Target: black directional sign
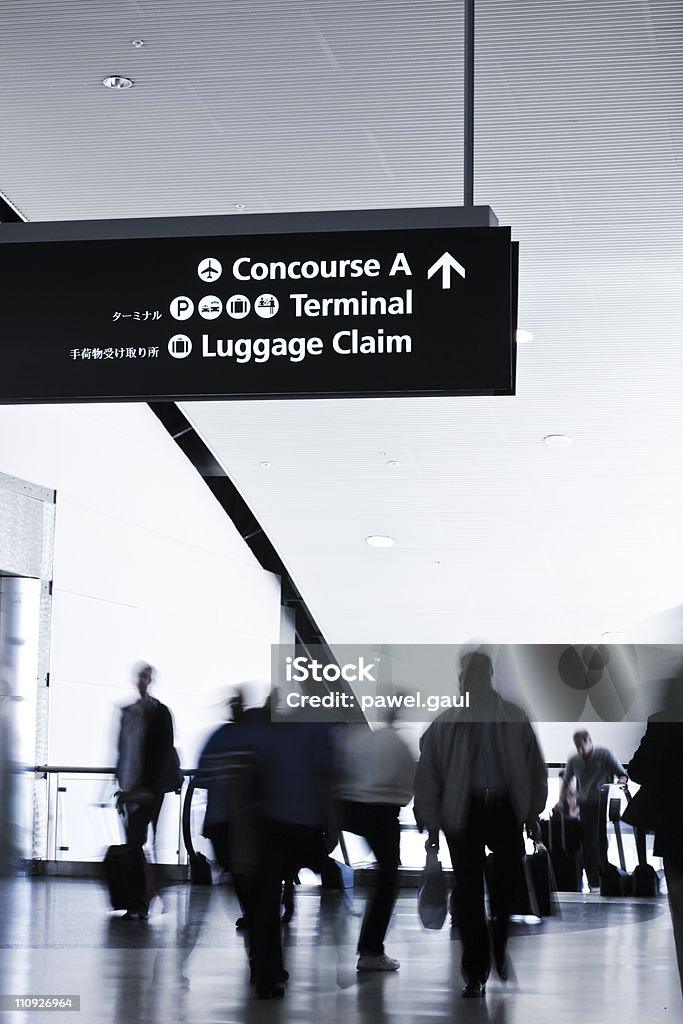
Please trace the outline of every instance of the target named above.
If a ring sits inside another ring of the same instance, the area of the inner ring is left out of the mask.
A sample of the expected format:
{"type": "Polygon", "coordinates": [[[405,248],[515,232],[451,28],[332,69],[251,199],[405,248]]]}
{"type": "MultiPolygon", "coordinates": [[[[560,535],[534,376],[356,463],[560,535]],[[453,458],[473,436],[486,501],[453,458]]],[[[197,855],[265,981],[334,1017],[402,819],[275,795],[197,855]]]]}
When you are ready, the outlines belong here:
{"type": "Polygon", "coordinates": [[[41,227],[36,225],[0,225],[0,277],[3,298],[0,316],[0,402],[421,395],[514,394],[517,253],[508,228],[482,225],[491,212],[479,214],[458,217],[456,211],[399,211],[293,218],[224,218],[218,221],[106,222],[95,225],[41,227]]]}

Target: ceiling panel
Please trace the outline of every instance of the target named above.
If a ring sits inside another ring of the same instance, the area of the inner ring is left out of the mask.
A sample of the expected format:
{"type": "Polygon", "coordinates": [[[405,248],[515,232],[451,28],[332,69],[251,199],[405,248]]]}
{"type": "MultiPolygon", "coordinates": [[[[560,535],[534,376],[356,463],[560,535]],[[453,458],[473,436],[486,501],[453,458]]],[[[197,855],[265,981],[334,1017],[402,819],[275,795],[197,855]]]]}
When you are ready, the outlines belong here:
{"type": "MultiPolygon", "coordinates": [[[[681,640],[683,383],[683,8],[678,0],[481,0],[477,5],[476,198],[491,205],[520,242],[520,325],[533,331],[535,340],[519,349],[517,396],[510,398],[186,403],[183,408],[259,517],[322,628],[333,642],[454,642],[474,635],[495,642],[587,641],[619,628],[634,642],[681,640]],[[391,533],[396,547],[378,552],[364,544],[368,533],[391,533]],[[570,449],[549,449],[542,439],[553,432],[572,436],[570,449]]],[[[433,206],[455,204],[461,200],[462,7],[448,0],[197,0],[192,4],[178,0],[5,0],[0,11],[0,135],[0,190],[30,220],[433,206]],[[134,78],[134,89],[112,95],[99,82],[113,72],[134,78]]]]}

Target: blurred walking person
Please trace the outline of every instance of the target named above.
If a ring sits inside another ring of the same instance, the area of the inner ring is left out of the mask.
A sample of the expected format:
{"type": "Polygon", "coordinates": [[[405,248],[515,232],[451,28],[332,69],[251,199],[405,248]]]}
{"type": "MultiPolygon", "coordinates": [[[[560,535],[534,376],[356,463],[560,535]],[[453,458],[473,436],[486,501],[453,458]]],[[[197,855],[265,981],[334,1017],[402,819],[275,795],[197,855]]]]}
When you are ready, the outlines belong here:
{"type": "Polygon", "coordinates": [[[244,709],[242,693],[238,693],[229,703],[231,721],[225,722],[208,738],[200,758],[194,786],[207,789],[207,802],[203,833],[212,843],[216,860],[223,870],[230,873],[242,913],[236,924],[247,931],[247,945],[250,964],[253,973],[250,924],[252,919],[256,881],[262,865],[262,836],[261,832],[262,798],[258,749],[258,736],[267,717],[263,709],[244,709]]]}
{"type": "Polygon", "coordinates": [[[289,978],[283,960],[280,908],[283,883],[305,867],[320,874],[323,856],[336,846],[337,834],[332,789],[335,758],[330,726],[283,717],[265,725],[259,736],[256,752],[258,760],[263,799],[260,823],[262,842],[262,859],[250,922],[254,977],[257,997],[261,999],[279,998],[284,995],[284,984],[289,978]]]}
{"type": "Polygon", "coordinates": [[[643,786],[633,799],[633,810],[643,827],[655,833],[654,854],[662,857],[668,890],[679,976],[683,996],[683,834],[680,811],[680,775],[683,770],[683,677],[670,681],[665,707],[648,720],[647,728],[639,746],[629,764],[629,775],[643,786]]]}
{"type": "MultiPolygon", "coordinates": [[[[181,790],[182,778],[174,745],[173,719],[169,709],[149,693],[154,677],[154,667],[144,663],[135,672],[135,684],[140,698],[136,702],[122,709],[118,743],[118,759],[116,773],[120,789],[117,795],[117,805],[124,818],[127,845],[141,851],[147,840],[150,823],[155,841],[158,821],[165,793],[181,790]]],[[[132,919],[147,919],[150,895],[141,895],[134,905],[128,908],[127,918],[132,919]]]]}
{"type": "Polygon", "coordinates": [[[368,901],[358,943],[357,971],[394,971],[399,969],[400,961],[385,955],[384,942],[395,901],[398,870],[400,863],[399,847],[400,839],[399,810],[412,798],[415,773],[415,760],[391,721],[387,725],[374,731],[366,725],[348,725],[340,730],[340,778],[337,787],[340,828],[365,838],[377,860],[378,867],[376,888],[368,901]]]}
{"type": "Polygon", "coordinates": [[[461,657],[459,677],[461,694],[470,693],[470,708],[447,711],[436,719],[423,736],[415,784],[415,816],[420,830],[428,830],[427,848],[439,849],[439,829],[444,831],[453,862],[457,917],[462,943],[463,998],[484,997],[491,964],[491,944],[497,974],[505,982],[509,971],[507,952],[508,922],[515,893],[523,883],[523,823],[535,823],[547,800],[547,769],[529,719],[521,709],[501,698],[492,687],[493,667],[489,655],[477,650],[461,657]],[[486,846],[493,852],[495,884],[491,891],[492,933],[489,938],[485,909],[484,871],[486,846]]]}

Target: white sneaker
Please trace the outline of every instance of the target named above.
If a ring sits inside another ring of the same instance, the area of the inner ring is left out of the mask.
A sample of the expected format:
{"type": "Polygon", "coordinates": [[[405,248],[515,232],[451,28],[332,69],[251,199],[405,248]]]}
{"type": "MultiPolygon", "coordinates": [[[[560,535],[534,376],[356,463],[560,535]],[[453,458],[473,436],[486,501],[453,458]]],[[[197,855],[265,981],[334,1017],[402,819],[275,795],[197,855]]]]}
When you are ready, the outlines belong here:
{"type": "Polygon", "coordinates": [[[384,954],[375,956],[369,955],[360,955],[357,964],[357,971],[361,972],[382,971],[397,971],[400,967],[400,962],[384,954]]]}

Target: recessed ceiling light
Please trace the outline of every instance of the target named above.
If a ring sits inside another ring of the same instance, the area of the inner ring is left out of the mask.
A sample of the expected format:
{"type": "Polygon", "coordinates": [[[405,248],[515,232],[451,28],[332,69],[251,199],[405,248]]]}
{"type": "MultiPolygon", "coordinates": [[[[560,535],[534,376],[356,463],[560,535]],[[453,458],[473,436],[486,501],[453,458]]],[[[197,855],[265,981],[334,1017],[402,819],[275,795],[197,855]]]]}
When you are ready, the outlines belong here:
{"type": "Polygon", "coordinates": [[[549,435],[546,435],[543,440],[546,445],[559,448],[568,447],[573,444],[573,439],[567,435],[559,434],[553,434],[549,435]]]}
{"type": "Polygon", "coordinates": [[[242,210],[246,208],[246,204],[244,203],[235,203],[234,205],[235,209],[242,210]]]}
{"type": "Polygon", "coordinates": [[[400,462],[396,460],[389,460],[387,464],[389,467],[396,468],[400,466],[400,462]]]}
{"type": "Polygon", "coordinates": [[[518,329],[516,332],[516,340],[518,344],[522,344],[527,343],[532,341],[534,336],[532,332],[522,329],[518,329]]]}
{"type": "Polygon", "coordinates": [[[120,76],[111,76],[103,79],[102,84],[109,89],[118,90],[123,90],[131,88],[134,84],[132,80],[128,78],[120,76]]]}
{"type": "Polygon", "coordinates": [[[272,468],[272,463],[268,461],[261,461],[259,464],[261,469],[268,469],[272,468]]]}
{"type": "Polygon", "coordinates": [[[392,547],[395,543],[394,539],[388,536],[378,535],[370,535],[365,538],[367,544],[374,547],[383,548],[392,547]]]}
{"type": "Polygon", "coordinates": [[[622,631],[616,630],[610,630],[602,633],[601,639],[608,643],[622,643],[625,639],[625,635],[622,631]]]}
{"type": "Polygon", "coordinates": [[[138,48],[143,48],[145,45],[145,41],[141,39],[136,39],[132,41],[132,43],[133,47],[138,48]]]}

